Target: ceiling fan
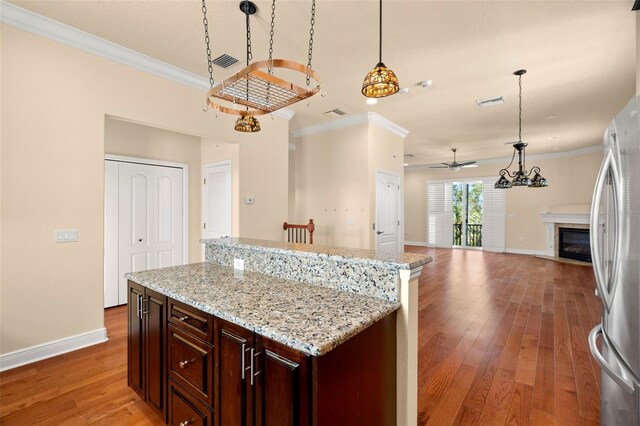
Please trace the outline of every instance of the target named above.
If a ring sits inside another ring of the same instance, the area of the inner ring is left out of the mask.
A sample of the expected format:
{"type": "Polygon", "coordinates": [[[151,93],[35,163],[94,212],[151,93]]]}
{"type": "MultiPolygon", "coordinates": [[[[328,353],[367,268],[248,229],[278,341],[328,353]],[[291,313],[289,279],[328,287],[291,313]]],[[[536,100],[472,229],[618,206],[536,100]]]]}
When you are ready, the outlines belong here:
{"type": "Polygon", "coordinates": [[[429,168],[447,168],[454,171],[458,171],[462,168],[478,167],[477,161],[473,161],[457,162],[456,159],[456,154],[457,148],[450,148],[454,155],[454,161],[450,163],[444,163],[446,162],[440,163],[443,165],[437,165],[429,166],[429,168]]]}

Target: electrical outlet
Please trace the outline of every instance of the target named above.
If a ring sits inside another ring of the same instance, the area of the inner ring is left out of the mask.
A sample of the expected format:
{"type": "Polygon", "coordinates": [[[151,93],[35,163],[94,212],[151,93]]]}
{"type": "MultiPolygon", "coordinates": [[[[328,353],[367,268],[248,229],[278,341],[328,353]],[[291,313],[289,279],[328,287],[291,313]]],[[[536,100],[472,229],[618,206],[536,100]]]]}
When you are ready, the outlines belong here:
{"type": "Polygon", "coordinates": [[[244,270],[244,261],[245,260],[241,259],[234,258],[234,269],[240,270],[244,270]]]}

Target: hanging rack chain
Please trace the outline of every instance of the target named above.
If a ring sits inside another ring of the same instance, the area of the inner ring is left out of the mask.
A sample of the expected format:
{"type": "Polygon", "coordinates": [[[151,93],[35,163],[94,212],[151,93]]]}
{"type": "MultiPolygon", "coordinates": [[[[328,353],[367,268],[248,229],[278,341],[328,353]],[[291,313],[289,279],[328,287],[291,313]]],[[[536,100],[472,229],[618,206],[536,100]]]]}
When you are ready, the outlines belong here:
{"type": "MultiPolygon", "coordinates": [[[[269,46],[269,58],[270,64],[268,68],[268,74],[273,76],[273,67],[271,66],[273,58],[273,47],[274,37],[275,15],[275,6],[276,0],[272,0],[271,13],[270,35],[269,46]]],[[[271,83],[268,83],[267,86],[265,101],[269,105],[271,83]]]]}
{"type": "Polygon", "coordinates": [[[205,39],[207,58],[208,66],[208,70],[210,78],[209,80],[211,88],[213,88],[214,84],[212,63],[211,54],[210,43],[210,39],[208,29],[207,9],[205,4],[205,0],[202,0],[203,23],[204,25],[205,39]]]}
{"type": "Polygon", "coordinates": [[[383,22],[382,17],[382,0],[380,0],[379,5],[379,63],[382,63],[382,26],[383,22]]]}
{"type": "MultiPolygon", "coordinates": [[[[308,58],[307,69],[311,69],[313,50],[314,34],[315,16],[316,8],[316,4],[315,0],[312,0],[311,18],[310,23],[311,24],[309,34],[310,34],[309,45],[308,58]]],[[[310,84],[310,76],[307,74],[306,81],[307,86],[311,85],[310,84]]]]}
{"type": "MultiPolygon", "coordinates": [[[[248,67],[252,59],[251,40],[250,17],[248,0],[245,0],[246,29],[247,37],[247,51],[246,64],[248,67]]],[[[249,100],[249,79],[247,75],[246,84],[246,97],[247,103],[249,100]]],[[[246,109],[249,110],[249,108],[247,105],[246,109]]]]}

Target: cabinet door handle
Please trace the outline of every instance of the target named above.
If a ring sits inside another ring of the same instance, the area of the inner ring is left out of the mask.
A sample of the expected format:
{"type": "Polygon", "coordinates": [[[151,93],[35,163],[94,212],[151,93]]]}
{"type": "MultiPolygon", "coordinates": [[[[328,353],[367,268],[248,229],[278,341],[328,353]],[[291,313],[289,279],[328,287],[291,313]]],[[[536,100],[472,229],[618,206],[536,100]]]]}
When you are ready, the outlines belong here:
{"type": "Polygon", "coordinates": [[[245,378],[245,348],[246,344],[243,343],[241,347],[241,379],[244,380],[245,378]]]}
{"type": "Polygon", "coordinates": [[[140,299],[140,295],[136,295],[136,314],[137,318],[141,318],[140,299]]]}
{"type": "Polygon", "coordinates": [[[179,321],[183,322],[190,318],[191,317],[184,315],[186,316],[183,316],[178,318],[179,320],[179,321]]]}
{"type": "Polygon", "coordinates": [[[142,298],[141,311],[141,318],[142,316],[142,315],[150,313],[149,312],[148,307],[148,303],[149,299],[148,297],[146,298],[142,298]],[[145,301],[147,303],[147,307],[145,311],[144,306],[145,301]]]}
{"type": "Polygon", "coordinates": [[[188,360],[180,361],[179,364],[180,368],[186,368],[189,364],[194,362],[195,360],[196,359],[192,359],[188,360]]]}
{"type": "Polygon", "coordinates": [[[253,387],[254,383],[254,352],[255,352],[254,348],[251,348],[250,353],[250,383],[253,387]]]}
{"type": "Polygon", "coordinates": [[[185,420],[179,423],[179,426],[186,426],[193,423],[194,419],[187,419],[189,420],[185,420]]]}

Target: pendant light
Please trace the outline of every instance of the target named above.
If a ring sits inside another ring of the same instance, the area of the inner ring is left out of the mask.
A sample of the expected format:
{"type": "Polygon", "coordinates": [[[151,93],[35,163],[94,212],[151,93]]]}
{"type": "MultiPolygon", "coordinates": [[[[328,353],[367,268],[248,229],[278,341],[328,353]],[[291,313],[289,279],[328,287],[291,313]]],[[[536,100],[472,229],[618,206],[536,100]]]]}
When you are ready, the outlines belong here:
{"type": "Polygon", "coordinates": [[[518,77],[519,81],[519,134],[518,141],[513,144],[514,150],[510,164],[507,167],[500,170],[500,178],[494,185],[494,189],[508,189],[514,186],[527,186],[533,188],[548,187],[548,181],[540,175],[541,170],[538,166],[534,166],[529,172],[526,168],[526,158],[525,149],[528,144],[522,141],[522,77],[527,71],[523,69],[512,73],[518,77]],[[513,163],[516,153],[518,154],[518,170],[511,172],[508,170],[513,163]],[[533,178],[528,177],[534,172],[533,178]],[[511,182],[507,176],[512,178],[511,182]]]}
{"type": "Polygon", "coordinates": [[[364,79],[361,92],[365,96],[369,98],[380,98],[392,95],[398,92],[399,88],[399,82],[394,72],[390,69],[386,67],[382,61],[382,0],[379,0],[379,61],[372,71],[369,72],[364,79]]]}

